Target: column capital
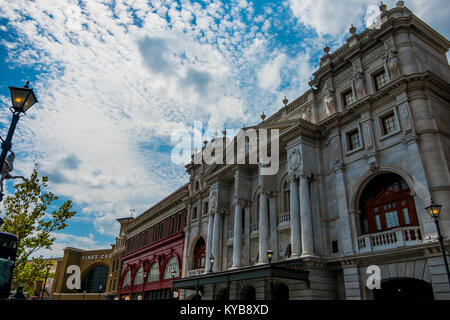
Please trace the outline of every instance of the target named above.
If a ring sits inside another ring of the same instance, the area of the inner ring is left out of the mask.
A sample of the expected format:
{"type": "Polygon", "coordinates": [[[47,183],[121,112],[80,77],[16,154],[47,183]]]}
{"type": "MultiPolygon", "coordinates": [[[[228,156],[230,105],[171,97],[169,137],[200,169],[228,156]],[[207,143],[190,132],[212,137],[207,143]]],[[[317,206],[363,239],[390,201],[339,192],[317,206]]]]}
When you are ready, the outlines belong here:
{"type": "Polygon", "coordinates": [[[296,173],[294,172],[290,172],[289,174],[288,172],[287,179],[287,180],[289,183],[296,182],[296,181],[298,177],[296,173]]]}

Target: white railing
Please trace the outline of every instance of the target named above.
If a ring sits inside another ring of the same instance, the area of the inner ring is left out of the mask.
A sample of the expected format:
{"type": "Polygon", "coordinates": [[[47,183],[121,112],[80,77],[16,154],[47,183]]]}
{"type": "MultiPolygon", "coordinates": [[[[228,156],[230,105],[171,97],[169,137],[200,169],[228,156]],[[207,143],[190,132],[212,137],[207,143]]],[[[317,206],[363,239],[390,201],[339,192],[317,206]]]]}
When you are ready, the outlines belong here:
{"type": "Polygon", "coordinates": [[[278,218],[278,223],[279,225],[283,223],[290,223],[290,212],[284,212],[286,213],[282,213],[278,218]]]}
{"type": "Polygon", "coordinates": [[[358,244],[359,252],[361,253],[386,250],[406,246],[410,246],[420,244],[422,243],[422,236],[419,227],[406,227],[378,233],[374,234],[366,234],[358,237],[358,244]]]}
{"type": "Polygon", "coordinates": [[[190,277],[202,275],[204,273],[204,269],[197,269],[193,270],[189,270],[188,272],[188,276],[190,277]]]}

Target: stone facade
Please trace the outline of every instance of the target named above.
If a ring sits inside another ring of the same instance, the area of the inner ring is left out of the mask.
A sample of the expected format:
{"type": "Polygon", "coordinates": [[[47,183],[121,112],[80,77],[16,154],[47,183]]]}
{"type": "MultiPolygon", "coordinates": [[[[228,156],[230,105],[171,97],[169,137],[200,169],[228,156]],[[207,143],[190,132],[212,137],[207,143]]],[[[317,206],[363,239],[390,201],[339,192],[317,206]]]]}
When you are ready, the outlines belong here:
{"type": "MultiPolygon", "coordinates": [[[[416,279],[431,284],[435,299],[450,299],[450,293],[433,221],[424,210],[431,200],[442,205],[440,224],[447,248],[450,242],[450,76],[446,55],[450,42],[421,21],[406,7],[400,6],[381,13],[381,28],[351,34],[344,46],[330,54],[327,49],[310,83],[311,89],[260,124],[266,128],[289,124],[280,131],[280,169],[276,175],[262,176],[258,165],[212,165],[191,163],[186,167],[190,177],[183,266],[183,277],[189,278],[208,272],[219,272],[268,263],[267,249],[273,250],[273,263],[301,258],[302,263],[295,267],[309,272],[309,282],[279,279],[289,288],[289,299],[374,299],[372,292],[366,288],[367,266],[380,265],[382,281],[403,278],[416,279]],[[408,210],[417,212],[417,224],[378,232],[365,232],[361,200],[372,180],[384,174],[399,177],[409,191],[411,205],[408,210]],[[199,241],[206,242],[206,265],[196,269],[196,248],[199,241]],[[214,259],[213,265],[209,262],[211,255],[214,259]]],[[[231,299],[239,299],[245,286],[254,288],[257,300],[269,297],[267,281],[262,279],[219,285],[208,285],[201,289],[203,299],[214,299],[222,287],[226,287],[231,299]]],[[[195,292],[185,289],[181,298],[189,298],[195,292]]]]}

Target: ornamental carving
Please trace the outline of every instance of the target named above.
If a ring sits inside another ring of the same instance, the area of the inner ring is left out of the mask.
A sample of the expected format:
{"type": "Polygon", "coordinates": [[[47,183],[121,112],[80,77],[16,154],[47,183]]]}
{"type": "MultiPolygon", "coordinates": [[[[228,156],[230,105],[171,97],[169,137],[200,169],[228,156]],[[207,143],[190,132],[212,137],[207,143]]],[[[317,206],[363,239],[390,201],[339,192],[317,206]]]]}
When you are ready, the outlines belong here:
{"type": "Polygon", "coordinates": [[[410,120],[408,108],[407,104],[403,104],[399,109],[400,113],[400,116],[402,123],[404,131],[407,132],[411,130],[412,128],[411,122],[410,120]]]}
{"type": "Polygon", "coordinates": [[[289,167],[290,171],[294,171],[298,169],[300,165],[301,161],[301,155],[298,149],[296,149],[292,151],[289,156],[289,167]]]}
{"type": "Polygon", "coordinates": [[[303,112],[301,116],[301,118],[307,121],[312,121],[313,116],[312,113],[312,105],[311,105],[307,107],[303,112]]]}
{"type": "Polygon", "coordinates": [[[215,212],[215,211],[217,208],[217,193],[216,191],[212,191],[210,194],[208,204],[209,204],[210,212],[215,212]]]}
{"type": "Polygon", "coordinates": [[[331,140],[332,152],[334,156],[334,163],[337,164],[341,162],[341,150],[338,136],[336,136],[331,140]]]}

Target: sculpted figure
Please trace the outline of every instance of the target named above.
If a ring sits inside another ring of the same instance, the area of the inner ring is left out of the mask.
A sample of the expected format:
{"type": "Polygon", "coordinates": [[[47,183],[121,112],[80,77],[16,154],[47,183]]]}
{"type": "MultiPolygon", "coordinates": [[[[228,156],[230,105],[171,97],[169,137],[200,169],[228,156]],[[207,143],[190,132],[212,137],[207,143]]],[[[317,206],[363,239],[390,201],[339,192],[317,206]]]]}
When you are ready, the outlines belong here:
{"type": "Polygon", "coordinates": [[[16,179],[20,178],[24,180],[26,179],[22,176],[14,176],[10,174],[12,172],[13,168],[13,164],[15,157],[15,153],[11,151],[10,155],[6,158],[2,168],[1,174],[2,174],[0,181],[1,189],[2,193],[3,191],[3,180],[16,179]]]}
{"type": "Polygon", "coordinates": [[[394,79],[398,78],[400,75],[400,62],[396,51],[395,50],[391,50],[387,55],[386,60],[387,58],[387,66],[392,77],[394,79]]]}
{"type": "Polygon", "coordinates": [[[325,91],[324,99],[326,106],[327,115],[329,116],[335,113],[336,111],[336,101],[334,93],[334,91],[328,88],[325,91]]]}
{"type": "Polygon", "coordinates": [[[353,79],[353,84],[356,92],[356,96],[359,98],[363,98],[366,95],[365,90],[365,85],[364,74],[361,72],[357,71],[354,76],[353,79]]]}

